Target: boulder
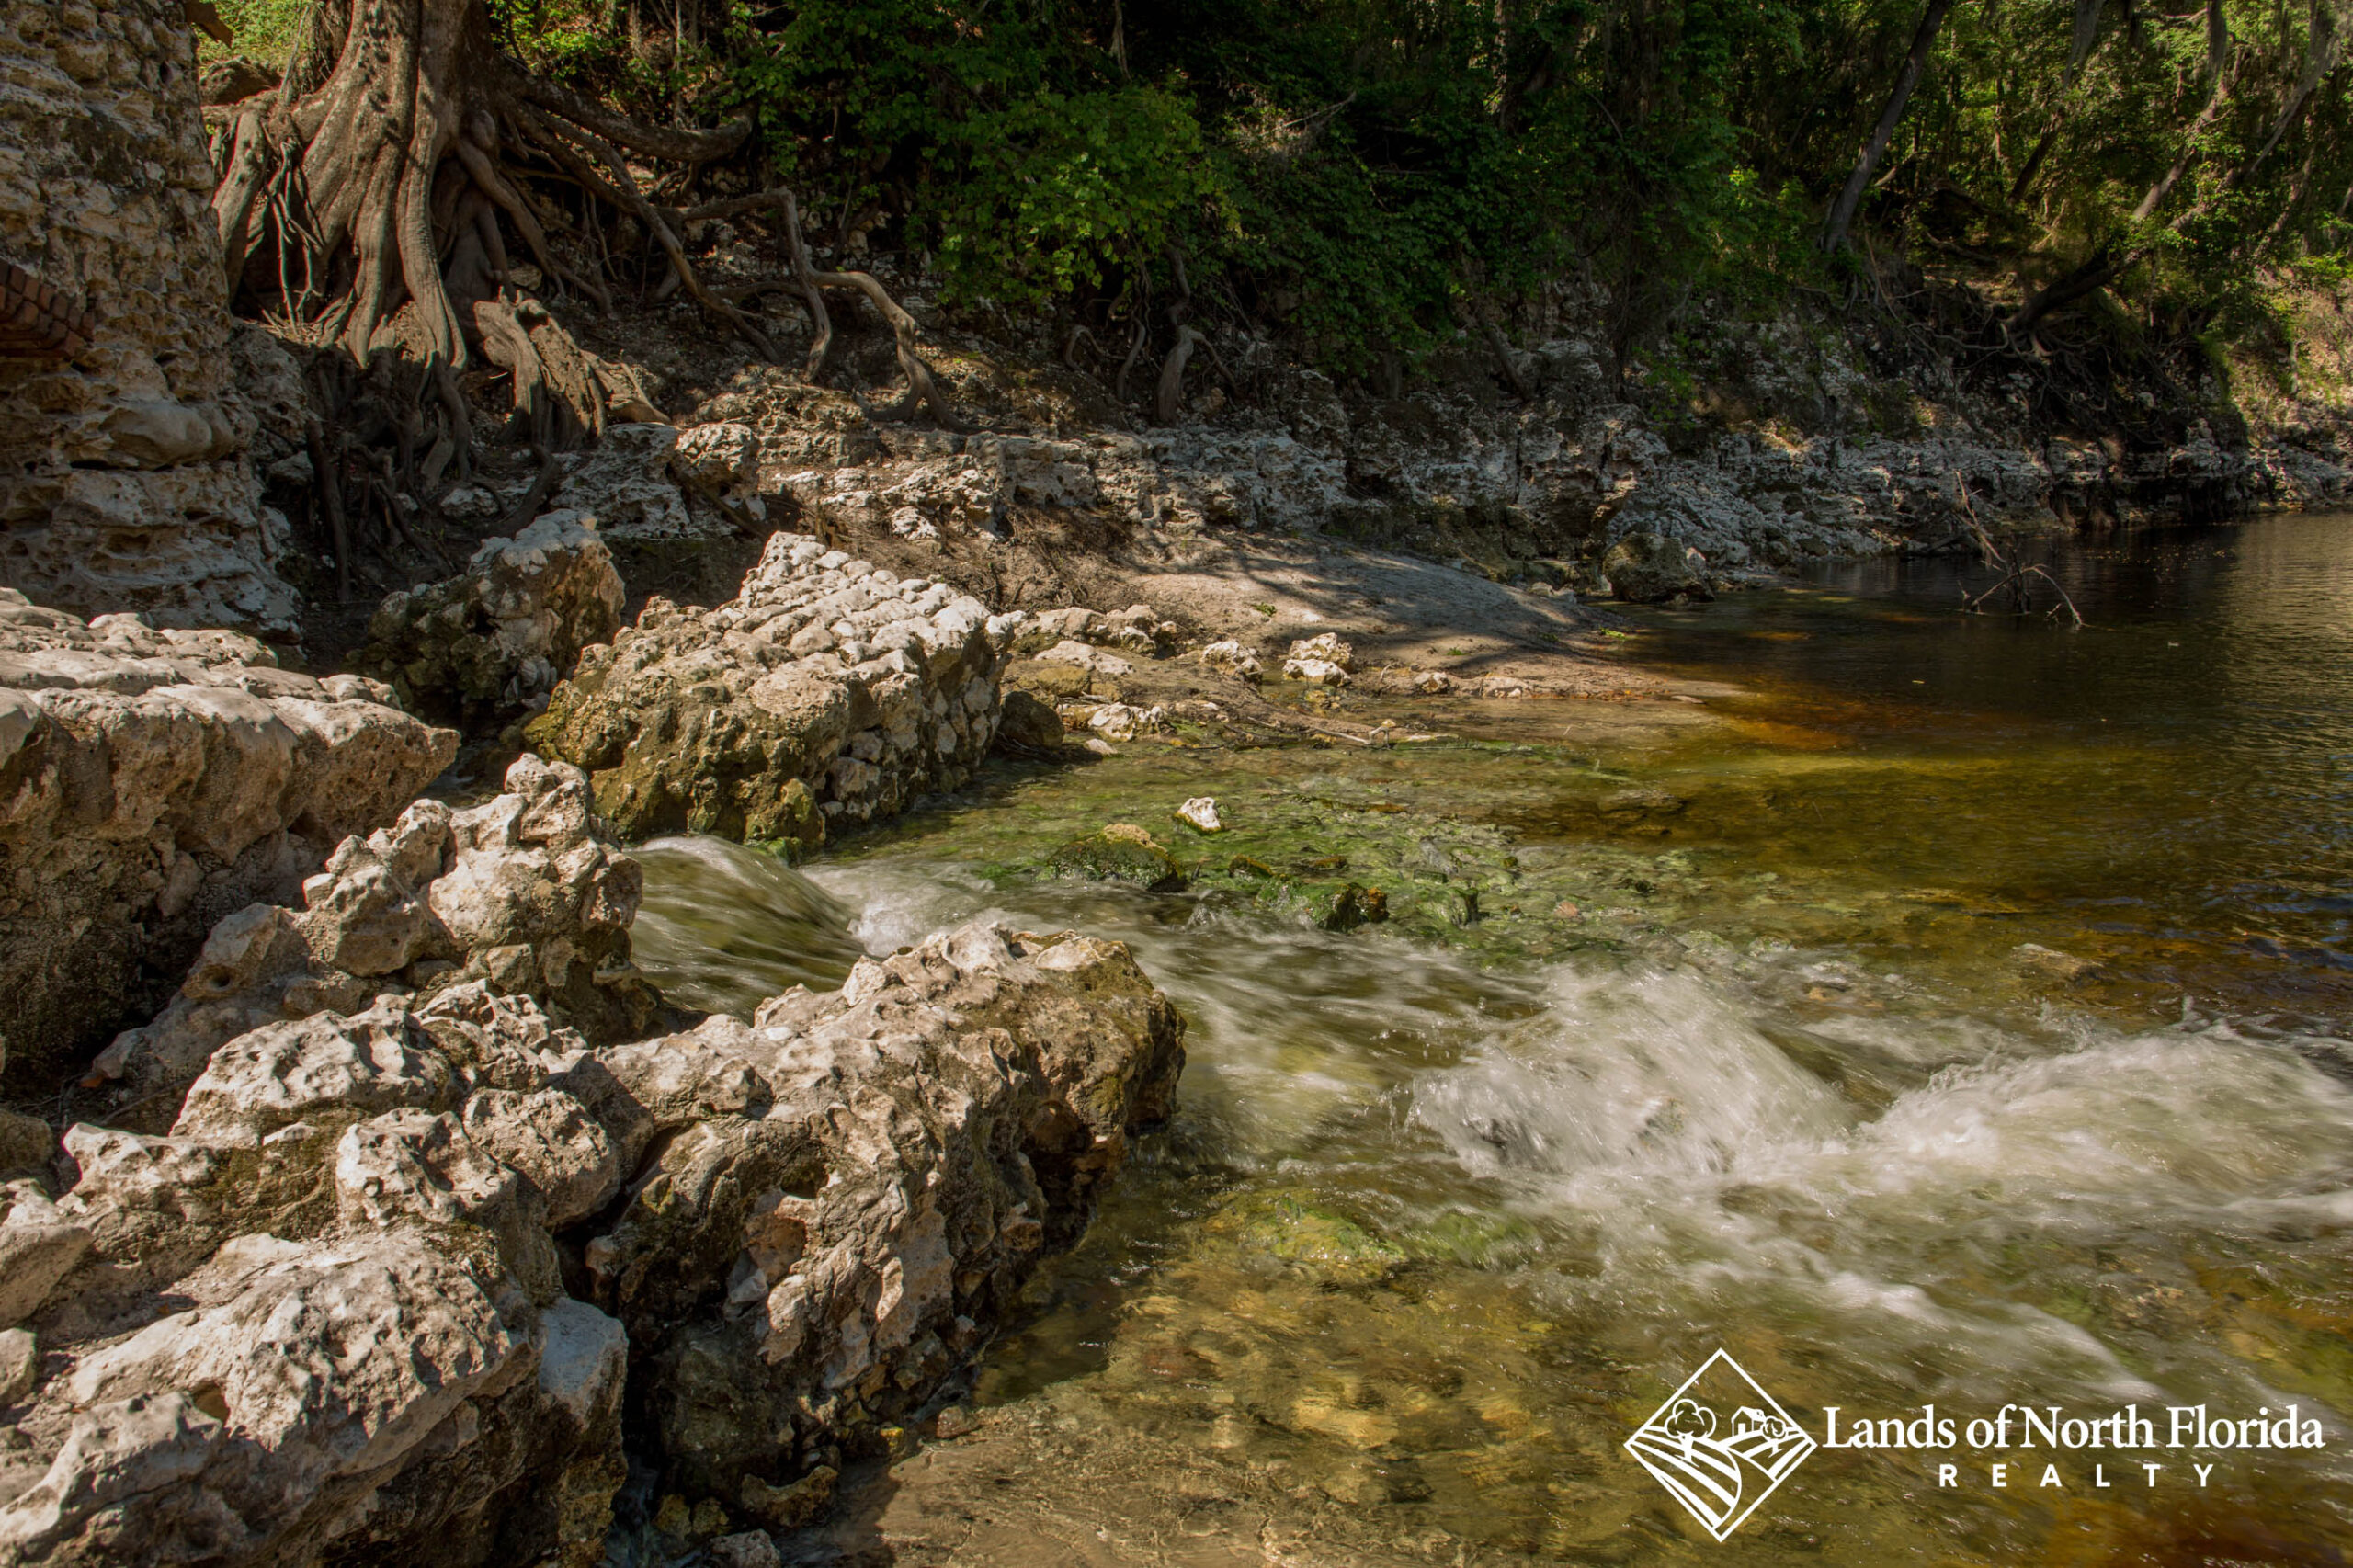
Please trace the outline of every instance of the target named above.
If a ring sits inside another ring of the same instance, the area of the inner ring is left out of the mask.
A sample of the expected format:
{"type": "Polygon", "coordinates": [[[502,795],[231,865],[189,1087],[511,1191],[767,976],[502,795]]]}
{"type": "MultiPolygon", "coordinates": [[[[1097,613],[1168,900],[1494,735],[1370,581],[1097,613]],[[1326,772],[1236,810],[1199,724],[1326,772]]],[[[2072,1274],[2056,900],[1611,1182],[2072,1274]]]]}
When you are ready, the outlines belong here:
{"type": "Polygon", "coordinates": [[[764,1496],[812,1471],[846,1431],[869,1430],[912,1409],[1014,1304],[1019,1284],[1045,1251],[1073,1243],[1137,1130],[1167,1115],[1183,1059],[1181,1020],[1120,945],[1072,935],[1025,937],[976,922],[887,960],[861,961],[840,992],[821,996],[799,987],[760,1007],[753,1026],[716,1019],[690,1039],[761,1085],[740,1112],[706,1112],[660,1142],[618,1219],[585,1249],[597,1305],[622,1320],[641,1355],[665,1369],[644,1393],[675,1483],[733,1501],[757,1483],[764,1496]]]}
{"type": "Polygon", "coordinates": [[[996,744],[1038,752],[1051,752],[1063,745],[1065,731],[1060,717],[1050,704],[1026,690],[1009,690],[1003,693],[996,744]]]}
{"type": "Polygon", "coordinates": [[[473,732],[489,731],[539,707],[587,646],[609,641],[620,626],[624,587],[593,518],[571,510],[545,514],[514,538],[488,540],[477,549],[465,572],[448,579],[388,595],[369,621],[369,642],[354,662],[361,671],[390,683],[406,708],[473,732]]]}
{"type": "Polygon", "coordinates": [[[256,900],[288,901],[338,839],[388,824],[455,756],[458,737],[395,710],[387,687],[353,676],[315,678],[282,669],[263,644],[233,632],[156,630],[128,615],[107,615],[86,623],[0,588],[0,1068],[16,1083],[51,1079],[131,1017],[150,1015],[168,993],[153,977],[184,972],[217,921],[256,900]]]}
{"type": "Polygon", "coordinates": [[[1706,558],[1694,548],[1654,533],[1634,533],[1617,540],[1603,557],[1600,569],[1616,598],[1631,603],[1665,603],[1681,597],[1706,601],[1714,597],[1705,577],[1706,558]]]}
{"type": "Polygon", "coordinates": [[[1206,667],[1224,670],[1245,681],[1255,682],[1263,677],[1263,665],[1257,655],[1238,641],[1229,639],[1210,643],[1199,650],[1199,660],[1206,667]]]}
{"type": "Polygon", "coordinates": [[[984,756],[996,732],[1002,648],[990,638],[983,607],[944,585],[897,577],[796,535],[775,534],[734,601],[706,612],[655,600],[608,646],[591,649],[527,731],[533,744],[589,771],[597,812],[626,839],[688,830],[813,848],[833,830],[891,816],[925,791],[961,785],[984,756]]]}

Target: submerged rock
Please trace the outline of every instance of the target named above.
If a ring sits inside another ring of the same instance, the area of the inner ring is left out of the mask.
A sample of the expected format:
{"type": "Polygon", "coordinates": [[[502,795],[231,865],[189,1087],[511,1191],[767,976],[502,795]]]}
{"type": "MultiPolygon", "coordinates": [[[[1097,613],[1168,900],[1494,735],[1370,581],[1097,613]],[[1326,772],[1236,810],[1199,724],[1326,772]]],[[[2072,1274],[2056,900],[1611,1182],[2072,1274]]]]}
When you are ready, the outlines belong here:
{"type": "Polygon", "coordinates": [[[1148,892],[1181,892],[1189,882],[1186,872],[1174,858],[1142,828],[1116,823],[1097,835],[1070,841],[1053,851],[1048,861],[1048,874],[1130,884],[1148,892]]]}
{"type": "Polygon", "coordinates": [[[1186,801],[1172,814],[1202,834],[1216,834],[1223,831],[1224,825],[1220,816],[1215,799],[1209,797],[1197,797],[1186,801]]]}
{"type": "Polygon", "coordinates": [[[338,839],[384,824],[455,756],[458,737],[395,710],[385,687],[356,676],[311,677],[278,668],[269,649],[235,632],[155,631],[131,616],[103,616],[91,622],[33,606],[12,590],[0,589],[0,1062],[12,1075],[60,1067],[163,999],[153,976],[183,971],[217,920],[256,899],[287,900],[338,839]]]}
{"type": "Polygon", "coordinates": [[[527,732],[536,746],[589,770],[597,810],[627,839],[684,830],[813,847],[830,828],[891,816],[925,791],[961,785],[985,756],[997,729],[1000,648],[990,640],[986,609],[945,585],[900,578],[795,535],[776,534],[735,601],[706,612],[655,601],[608,646],[590,649],[527,732]]]}

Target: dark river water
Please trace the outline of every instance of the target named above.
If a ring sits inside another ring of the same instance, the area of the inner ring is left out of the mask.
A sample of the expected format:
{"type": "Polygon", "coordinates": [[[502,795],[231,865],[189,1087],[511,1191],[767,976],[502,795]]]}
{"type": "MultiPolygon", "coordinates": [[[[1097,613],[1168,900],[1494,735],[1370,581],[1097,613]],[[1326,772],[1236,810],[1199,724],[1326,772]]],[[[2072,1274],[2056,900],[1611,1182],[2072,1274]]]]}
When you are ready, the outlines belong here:
{"type": "Polygon", "coordinates": [[[1733,597],[1697,613],[1649,614],[1631,646],[1665,666],[1741,681],[1757,694],[1722,706],[1756,722],[1769,746],[1820,744],[1840,764],[1780,813],[1718,824],[1719,835],[1779,859],[1872,859],[1895,877],[1961,871],[1976,885],[2080,910],[2086,929],[2140,947],[2134,971],[2266,1005],[2345,1017],[2353,996],[2353,517],[2281,517],[2234,528],[2154,531],[2065,550],[2049,566],[2088,624],[1953,613],[1996,575],[1963,561],[1881,562],[1827,574],[1801,593],[1733,597]]]}
{"type": "Polygon", "coordinates": [[[1953,563],[1883,563],[1688,611],[1640,611],[1613,642],[1631,663],[1705,680],[1707,721],[1644,727],[1578,702],[1398,711],[1461,737],[1360,751],[1138,746],[1092,767],[1009,773],[797,875],[750,851],[698,840],[653,847],[641,958],[658,981],[705,1006],[733,1007],[978,914],[1122,937],[1188,1016],[1189,1057],[1177,1119],[1144,1143],[1081,1249],[1048,1268],[963,1396],[982,1426],[876,1474],[814,1551],[871,1549],[898,1562],[2342,1563],[2353,1547],[2353,519],[2299,517],[2073,547],[2050,561],[2088,625],[1957,614],[1987,574],[1953,563]],[[1155,895],[1032,875],[1055,843],[1124,819],[1176,840],[1170,810],[1203,793],[1234,824],[1216,855],[1344,855],[1388,885],[1392,920],[1345,935],[1212,884],[1155,895]],[[1480,876],[1485,918],[1466,920],[1460,892],[1480,876]]]}

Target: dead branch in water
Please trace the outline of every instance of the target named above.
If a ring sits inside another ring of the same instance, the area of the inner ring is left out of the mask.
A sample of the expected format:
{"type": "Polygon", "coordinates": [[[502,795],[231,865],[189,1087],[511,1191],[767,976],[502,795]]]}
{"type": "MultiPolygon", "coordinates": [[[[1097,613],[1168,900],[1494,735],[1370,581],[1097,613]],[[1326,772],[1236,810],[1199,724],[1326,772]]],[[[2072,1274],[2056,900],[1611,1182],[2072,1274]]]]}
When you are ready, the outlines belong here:
{"type": "Polygon", "coordinates": [[[2003,577],[1973,597],[1963,588],[1963,607],[1965,613],[1984,613],[1984,605],[1998,594],[2006,597],[2012,616],[2033,614],[2033,580],[2048,584],[2059,601],[2046,612],[2054,620],[2063,610],[2072,620],[2073,629],[2081,630],[2086,624],[2063,586],[2042,565],[2017,565],[2005,557],[1975,514],[1965,481],[1956,469],[1954,478],[1965,524],[1976,542],[1982,563],[2004,573],[2003,577]]]}

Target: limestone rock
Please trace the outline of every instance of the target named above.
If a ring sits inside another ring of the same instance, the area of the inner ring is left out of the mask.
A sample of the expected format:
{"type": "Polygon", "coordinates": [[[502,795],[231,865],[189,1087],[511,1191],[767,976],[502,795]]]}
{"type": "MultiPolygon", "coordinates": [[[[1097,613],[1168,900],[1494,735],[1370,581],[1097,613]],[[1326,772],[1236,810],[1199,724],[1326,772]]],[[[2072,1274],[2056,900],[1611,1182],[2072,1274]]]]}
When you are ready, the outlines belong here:
{"type": "Polygon", "coordinates": [[[369,1528],[368,1500],[390,1473],[481,1431],[480,1403],[530,1367],[530,1336],[469,1267],[424,1233],[400,1231],[314,1251],[260,1237],[216,1260],[188,1291],[199,1302],[81,1360],[51,1397],[71,1400],[71,1427],[44,1477],[0,1513],[0,1548],[20,1562],[267,1561],[298,1543],[305,1553],[369,1528]]]}
{"type": "Polygon", "coordinates": [[[187,15],[179,0],[119,0],[59,7],[7,30],[7,91],[0,106],[0,255],[33,267],[97,321],[87,347],[64,360],[7,358],[0,370],[0,582],[80,615],[134,610],[172,627],[232,626],[274,637],[292,633],[301,601],[277,571],[282,541],[268,526],[246,455],[255,423],[239,392],[217,228],[208,205],[213,180],[187,15]]]}
{"type": "Polygon", "coordinates": [[[609,426],[601,439],[586,451],[566,457],[569,471],[556,490],[555,507],[592,518],[608,542],[687,541],[705,531],[689,514],[683,495],[668,471],[681,432],[667,424],[634,423],[609,426]]]}
{"type": "Polygon", "coordinates": [[[1263,666],[1257,655],[1237,641],[1229,639],[1211,642],[1199,651],[1199,659],[1205,666],[1226,670],[1243,680],[1255,682],[1263,677],[1263,666]]]}
{"type": "Polygon", "coordinates": [[[624,588],[593,517],[561,509],[546,514],[511,539],[488,540],[477,549],[463,574],[387,597],[369,621],[369,642],[356,660],[358,667],[390,683],[406,707],[444,722],[487,731],[537,707],[589,645],[608,642],[620,626],[624,588]]]}
{"type": "Polygon", "coordinates": [[[566,1040],[479,981],[443,990],[420,1010],[390,997],[366,1015],[273,1022],[218,1048],[167,1138],[78,1126],[63,1141],[81,1177],[54,1206],[21,1182],[0,1234],[6,1307],[39,1328],[0,1337],[0,1376],[38,1477],[0,1508],[0,1560],[34,1565],[199,1561],[239,1568],[309,1560],[597,1563],[626,1470],[620,1448],[624,1380],[639,1376],[654,1463],[679,1517],[741,1562],[773,1562],[757,1531],[727,1536],[723,1501],[777,1526],[805,1521],[831,1494],[835,1444],[909,1416],[1007,1311],[1043,1250],[1074,1241],[1139,1128],[1167,1115],[1183,1059],[1180,1019],[1120,946],[1074,936],[1017,936],[978,923],[857,969],[835,994],[796,989],[762,1006],[753,1024],[715,1017],[687,1035],[594,1050],[566,1040]],[[565,1297],[553,1226],[584,1242],[577,1278],[594,1302],[565,1297]]]}
{"type": "Polygon", "coordinates": [[[29,1330],[12,1327],[0,1335],[0,1404],[14,1403],[33,1388],[38,1381],[40,1360],[37,1336],[29,1330]]]}
{"type": "Polygon", "coordinates": [[[458,1084],[454,1073],[400,999],[387,998],[384,1004],[350,1017],[326,1011],[297,1021],[270,1024],[231,1040],[215,1052],[187,1094],[172,1132],[216,1147],[256,1146],[268,1132],[331,1109],[352,1108],[367,1114],[403,1107],[438,1108],[449,1103],[458,1084]]]}
{"type": "Polygon", "coordinates": [[[77,1225],[53,1222],[51,1214],[20,1219],[21,1202],[0,1225],[0,1327],[12,1327],[40,1310],[60,1281],[73,1270],[91,1245],[91,1233],[77,1225]]]}
{"type": "Polygon", "coordinates": [[[0,1060],[11,1071],[63,1067],[131,1015],[149,1015],[164,999],[150,975],[184,972],[216,921],[257,899],[285,901],[338,839],[386,823],[454,757],[457,737],[388,707],[386,688],[351,676],[320,680],[279,669],[267,647],[233,632],[155,630],[127,615],[108,615],[87,624],[0,589],[0,1060]]]}
{"type": "Polygon", "coordinates": [[[798,988],[761,1007],[752,1027],[716,1020],[690,1041],[699,1051],[725,1048],[775,1097],[733,1113],[706,1113],[662,1143],[619,1220],[586,1250],[598,1303],[629,1325],[633,1344],[669,1372],[647,1395],[667,1461],[692,1487],[732,1497],[752,1478],[772,1486],[807,1469],[779,1455],[787,1430],[818,1449],[830,1428],[871,1426],[915,1404],[984,1324],[1002,1314],[1041,1249],[1072,1242],[1136,1129],[1166,1115],[1182,1060],[1181,1022],[1121,946],[1074,936],[1019,937],[977,922],[888,960],[860,962],[840,993],[821,996],[798,988]]]}
{"type": "Polygon", "coordinates": [[[534,744],[589,770],[597,811],[629,839],[683,830],[813,846],[832,829],[891,816],[924,791],[961,785],[987,753],[997,725],[1000,649],[989,640],[983,607],[942,585],[897,577],[799,536],[775,534],[736,600],[708,612],[654,602],[608,646],[590,650],[528,732],[534,744]]]}
{"type": "Polygon", "coordinates": [[[1040,752],[1051,752],[1062,745],[1065,733],[1063,722],[1051,706],[1026,690],[1006,690],[1002,696],[997,744],[1040,752]]]}
{"type": "Polygon", "coordinates": [[[595,1215],[620,1190],[623,1174],[619,1145],[580,1101],[570,1095],[547,1089],[528,1094],[492,1088],[474,1095],[465,1105],[465,1127],[472,1141],[499,1161],[530,1180],[546,1206],[548,1223],[559,1228],[595,1215]]]}
{"type": "Polygon", "coordinates": [[[58,1151],[58,1141],[49,1123],[40,1118],[16,1111],[0,1109],[0,1176],[39,1170],[46,1167],[58,1151]]]}
{"type": "Polygon", "coordinates": [[[594,835],[586,778],[578,769],[525,755],[507,769],[505,794],[456,813],[437,801],[417,801],[390,827],[340,843],[323,871],[301,883],[304,911],[250,905],[215,926],[176,999],[150,1024],[124,1032],[95,1062],[96,1072],[143,1092],[187,1081],[229,1040],[269,1023],[364,1009],[381,994],[430,993],[417,1021],[490,1081],[509,1087],[537,1087],[536,1054],[564,1048],[551,1031],[559,1024],[602,1040],[624,1039],[647,1026],[657,1000],[629,961],[628,932],[642,883],[635,863],[594,835]]]}
{"type": "Polygon", "coordinates": [[[748,498],[756,492],[758,480],[759,440],[756,433],[744,425],[721,422],[690,427],[682,432],[670,455],[670,467],[691,483],[733,499],[748,498]]]}
{"type": "Polygon", "coordinates": [[[1199,797],[1188,800],[1175,811],[1174,816],[1200,833],[1211,835],[1224,830],[1215,800],[1211,797],[1199,797]]]}
{"type": "Polygon", "coordinates": [[[782,1559],[774,1540],[764,1531],[748,1531],[714,1538],[706,1543],[705,1550],[715,1568],[781,1568],[782,1559]]]}
{"type": "Polygon", "coordinates": [[[1334,666],[1345,673],[1353,673],[1356,668],[1354,647],[1336,633],[1324,632],[1311,638],[1294,641],[1290,647],[1287,657],[1288,661],[1321,663],[1334,666]]]}
{"type": "Polygon", "coordinates": [[[1651,532],[1621,538],[1604,556],[1600,568],[1617,599],[1637,603],[1665,603],[1679,597],[1705,600],[1712,597],[1704,574],[1706,559],[1691,547],[1651,532]]]}
{"type": "Polygon", "coordinates": [[[1108,703],[1095,707],[1086,719],[1087,727],[1106,741],[1123,742],[1133,740],[1138,734],[1163,732],[1168,727],[1167,709],[1159,705],[1142,709],[1121,703],[1108,703]]]}

